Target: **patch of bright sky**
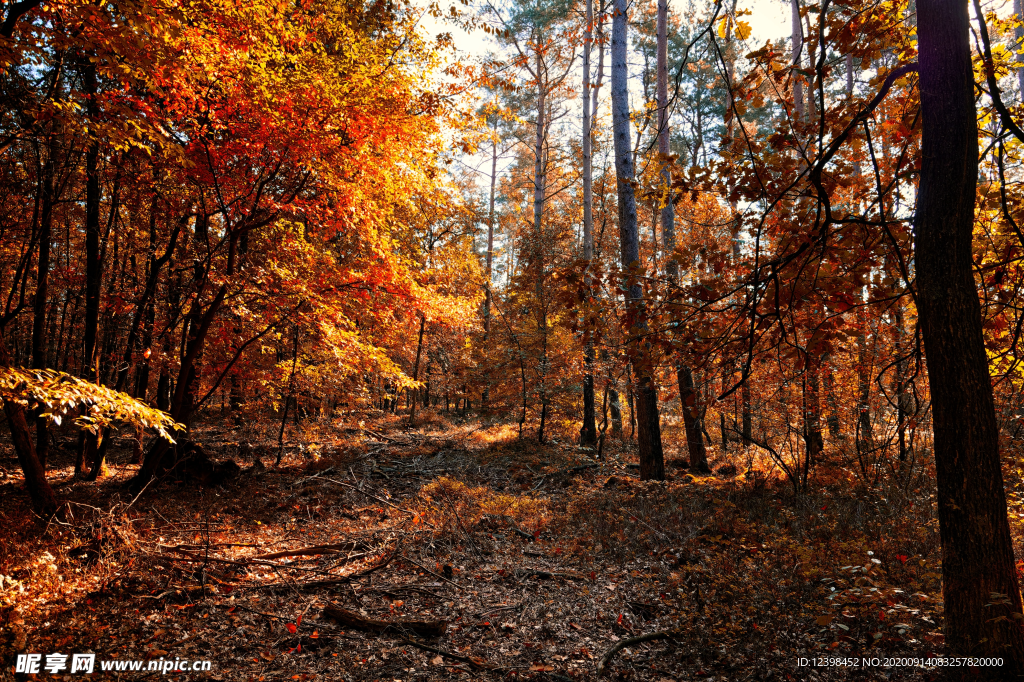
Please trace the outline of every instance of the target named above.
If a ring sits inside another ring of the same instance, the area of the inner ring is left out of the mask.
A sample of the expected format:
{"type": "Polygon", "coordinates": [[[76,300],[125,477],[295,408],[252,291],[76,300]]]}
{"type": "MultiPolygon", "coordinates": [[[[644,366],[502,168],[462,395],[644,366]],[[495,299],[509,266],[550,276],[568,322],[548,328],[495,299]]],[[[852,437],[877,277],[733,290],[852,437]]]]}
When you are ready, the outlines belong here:
{"type": "MultiPolygon", "coordinates": [[[[752,31],[748,44],[763,45],[766,40],[775,40],[788,36],[790,31],[790,4],[781,0],[748,0],[739,4],[739,8],[749,10],[751,14],[741,19],[750,24],[752,31]]],[[[450,33],[462,58],[476,59],[496,50],[497,45],[491,36],[479,30],[468,33],[444,21],[425,14],[420,24],[428,35],[435,36],[441,33],[450,33]]],[[[687,4],[685,0],[670,0],[670,11],[684,11],[687,4]]],[[[414,0],[414,5],[424,7],[429,4],[429,0],[414,0]]],[[[461,10],[474,11],[473,6],[468,7],[458,4],[461,10]]],[[[650,3],[656,0],[643,0],[650,3]]]]}

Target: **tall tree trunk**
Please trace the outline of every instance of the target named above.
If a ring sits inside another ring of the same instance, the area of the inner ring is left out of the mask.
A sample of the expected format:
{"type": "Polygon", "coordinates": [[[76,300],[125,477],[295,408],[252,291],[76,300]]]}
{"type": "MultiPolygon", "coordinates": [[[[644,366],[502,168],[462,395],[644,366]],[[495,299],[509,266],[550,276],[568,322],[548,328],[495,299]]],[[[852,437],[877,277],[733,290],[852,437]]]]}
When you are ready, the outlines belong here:
{"type": "MultiPolygon", "coordinates": [[[[100,200],[99,163],[100,144],[94,130],[90,130],[91,139],[86,152],[86,196],[85,227],[86,264],[85,309],[83,345],[83,373],[87,380],[99,383],[99,359],[96,352],[102,273],[102,260],[100,242],[100,200]]],[[[76,475],[85,475],[85,462],[95,462],[100,444],[100,434],[83,433],[80,439],[78,457],[76,463],[76,475]]],[[[88,101],[86,109],[92,122],[98,119],[98,108],[95,102],[97,91],[97,80],[95,64],[86,63],[82,74],[88,101]]],[[[95,479],[95,475],[90,470],[90,478],[95,479]]]]}
{"type": "MultiPolygon", "coordinates": [[[[86,196],[85,229],[86,260],[85,309],[83,347],[83,374],[90,380],[95,381],[98,377],[98,360],[95,356],[98,324],[102,270],[100,239],[100,216],[99,145],[98,139],[92,139],[89,144],[86,154],[86,196]]],[[[87,108],[91,115],[96,115],[96,108],[93,100],[96,95],[96,76],[95,67],[90,64],[84,69],[84,78],[90,103],[87,108]]]]}
{"type": "MultiPolygon", "coordinates": [[[[593,31],[593,0],[585,0],[586,10],[583,54],[582,133],[583,179],[583,257],[587,271],[584,276],[584,286],[588,303],[591,296],[589,271],[594,252],[593,221],[592,165],[592,128],[591,105],[590,62],[593,31]]],[[[594,447],[597,443],[595,392],[594,387],[594,371],[595,353],[590,320],[586,319],[584,323],[584,349],[585,371],[583,385],[583,423],[580,434],[580,444],[585,447],[594,447]]]]}
{"type": "MultiPolygon", "coordinates": [[[[803,32],[800,14],[800,0],[791,0],[792,54],[793,67],[800,68],[803,44],[803,32]]],[[[797,121],[803,120],[804,110],[804,97],[802,80],[802,75],[793,72],[792,79],[793,100],[797,121]]]]}
{"type": "Polygon", "coordinates": [[[972,262],[972,236],[978,173],[978,135],[967,4],[961,0],[918,0],[919,68],[922,126],[920,189],[915,234],[919,319],[923,336],[932,401],[940,535],[942,543],[943,587],[947,656],[1001,656],[1003,667],[975,667],[957,674],[974,679],[1003,679],[1024,669],[1024,631],[1013,616],[1022,612],[1001,468],[997,423],[972,262]]]}
{"type": "Polygon", "coordinates": [[[545,257],[545,241],[543,231],[543,215],[546,187],[546,166],[545,162],[547,87],[544,61],[542,55],[542,47],[543,37],[537,29],[535,51],[535,64],[538,95],[536,131],[534,152],[535,156],[533,212],[534,232],[534,266],[536,270],[535,290],[537,310],[537,322],[538,332],[541,338],[542,352],[539,364],[539,390],[541,405],[541,418],[538,434],[538,442],[543,443],[546,423],[548,403],[546,384],[548,367],[547,354],[547,308],[544,299],[545,257]]]}
{"type": "MultiPolygon", "coordinates": [[[[54,182],[56,143],[52,139],[47,145],[46,160],[43,166],[40,187],[42,195],[38,238],[39,242],[36,287],[33,303],[33,331],[32,336],[33,368],[45,369],[47,365],[47,345],[46,332],[48,293],[48,278],[50,267],[50,248],[52,237],[53,208],[55,201],[54,182]]],[[[48,453],[49,438],[47,419],[37,416],[35,420],[36,434],[35,454],[41,468],[45,475],[48,453]]]]}
{"type": "Polygon", "coordinates": [[[630,119],[628,85],[628,37],[627,0],[616,0],[613,22],[612,53],[612,97],[613,133],[617,186],[621,265],[626,279],[630,323],[629,342],[637,389],[636,394],[638,447],[641,479],[664,480],[664,464],[652,357],[643,340],[645,310],[642,301],[642,289],[639,279],[640,262],[637,211],[633,185],[633,167],[630,143],[630,119]]]}
{"type": "MultiPolygon", "coordinates": [[[[808,14],[805,18],[809,41],[807,46],[808,50],[808,70],[812,71],[816,71],[817,63],[816,57],[817,37],[815,32],[812,26],[810,17],[808,14]]],[[[817,117],[815,93],[816,89],[816,73],[810,77],[808,82],[807,101],[806,119],[808,123],[814,123],[817,117]]]]}
{"type": "MultiPolygon", "coordinates": [[[[873,439],[870,408],[870,388],[871,364],[868,359],[868,311],[866,304],[869,299],[869,288],[866,284],[861,290],[860,296],[864,304],[858,315],[859,332],[857,336],[858,357],[857,362],[858,386],[858,402],[856,416],[856,435],[858,452],[864,452],[873,447],[873,439]]],[[[853,99],[854,81],[853,60],[852,55],[847,55],[845,60],[846,74],[846,92],[849,102],[853,99]]],[[[853,165],[854,177],[858,179],[861,177],[860,161],[855,159],[853,165]]]]}
{"type": "MultiPolygon", "coordinates": [[[[492,285],[495,220],[495,211],[498,147],[497,123],[492,133],[492,154],[490,179],[487,245],[485,265],[485,295],[483,321],[484,331],[484,346],[488,346],[491,320],[492,285]]],[[[485,384],[482,395],[482,409],[487,407],[489,401],[490,377],[485,377],[485,384]]],[[[429,408],[429,381],[424,404],[429,408]]],[[[410,418],[414,417],[415,407],[415,397],[410,418]]],[[[420,341],[421,346],[423,329],[421,320],[420,341]]],[[[419,348],[417,354],[417,368],[419,363],[419,348]]]]}
{"type": "MultiPolygon", "coordinates": [[[[668,107],[667,26],[668,0],[659,0],[657,19],[657,76],[658,120],[658,145],[660,161],[663,165],[662,173],[663,193],[660,219],[662,227],[662,245],[664,252],[664,270],[670,285],[674,286],[678,280],[678,262],[674,259],[675,241],[674,206],[672,189],[669,111],[668,107]]],[[[703,437],[700,417],[702,412],[698,392],[694,386],[692,368],[680,361],[676,367],[682,417],[684,422],[689,459],[691,468],[701,473],[710,473],[703,437]]]]}
{"type": "MultiPolygon", "coordinates": [[[[498,147],[497,123],[492,133],[492,155],[490,180],[487,243],[485,266],[485,296],[483,316],[484,338],[484,346],[488,346],[491,320],[493,261],[494,247],[495,211],[498,147]]],[[[486,408],[489,401],[490,378],[487,376],[482,395],[482,408],[486,408]]],[[[429,382],[424,406],[429,407],[429,382]]],[[[410,421],[414,415],[415,409],[415,397],[414,398],[410,421]]],[[[421,319],[420,346],[422,343],[422,321],[421,319]]],[[[419,363],[419,349],[417,355],[417,367],[419,363]]]]}
{"type": "MultiPolygon", "coordinates": [[[[1016,41],[1016,58],[1018,62],[1024,59],[1024,53],[1021,52],[1021,45],[1024,40],[1024,25],[1017,25],[1014,30],[1014,34],[1016,41]]],[[[1020,100],[1024,102],[1024,67],[1017,69],[1016,73],[1018,84],[1018,95],[1020,100]]],[[[1013,5],[1014,14],[1016,15],[1018,22],[1024,20],[1024,8],[1022,8],[1022,0],[1014,0],[1013,5]]]]}
{"type": "Polygon", "coordinates": [[[493,130],[492,135],[492,158],[490,180],[488,221],[487,244],[485,267],[485,275],[486,279],[485,290],[484,313],[483,317],[485,338],[489,335],[491,315],[491,283],[493,264],[494,242],[497,163],[498,156],[497,152],[498,144],[497,130],[493,130]]]}

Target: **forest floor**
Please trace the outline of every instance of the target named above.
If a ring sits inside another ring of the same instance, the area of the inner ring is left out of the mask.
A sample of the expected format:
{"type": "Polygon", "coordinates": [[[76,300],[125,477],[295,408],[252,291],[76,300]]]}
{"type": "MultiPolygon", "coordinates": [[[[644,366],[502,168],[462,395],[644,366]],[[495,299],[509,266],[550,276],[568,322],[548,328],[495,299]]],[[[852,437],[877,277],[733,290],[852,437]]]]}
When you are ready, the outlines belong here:
{"type": "Polygon", "coordinates": [[[107,475],[94,484],[75,480],[67,453],[51,474],[58,494],[71,503],[68,518],[46,524],[31,516],[9,444],[0,455],[0,679],[11,679],[16,653],[95,653],[98,679],[152,679],[165,676],[145,669],[151,660],[210,660],[210,672],[166,673],[181,679],[244,680],[596,680],[605,658],[604,680],[733,680],[934,679],[936,669],[908,663],[942,653],[939,551],[934,506],[926,472],[884,475],[878,485],[865,486],[839,467],[817,466],[809,490],[797,496],[790,485],[757,469],[699,477],[670,453],[667,482],[640,482],[624,446],[612,446],[599,463],[573,444],[519,440],[514,427],[428,418],[417,428],[396,417],[309,428],[288,443],[281,466],[274,466],[275,448],[261,457],[238,455],[245,436],[209,425],[193,435],[214,458],[239,458],[244,471],[221,487],[161,482],[133,500],[127,493],[129,441],[115,451],[107,475]],[[801,666],[801,659],[874,658],[878,663],[854,668],[801,666]],[[144,661],[142,672],[100,672],[100,661],[144,661]],[[662,634],[605,655],[636,636],[662,634]]]}

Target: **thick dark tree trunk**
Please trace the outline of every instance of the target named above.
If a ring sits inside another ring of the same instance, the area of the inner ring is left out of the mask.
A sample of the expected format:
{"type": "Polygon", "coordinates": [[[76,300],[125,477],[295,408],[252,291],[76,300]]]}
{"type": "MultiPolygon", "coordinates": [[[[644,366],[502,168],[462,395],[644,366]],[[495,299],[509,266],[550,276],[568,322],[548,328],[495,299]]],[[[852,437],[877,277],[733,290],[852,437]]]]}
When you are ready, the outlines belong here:
{"type": "Polygon", "coordinates": [[[922,116],[922,161],[916,230],[917,303],[924,343],[932,400],[939,517],[942,546],[943,587],[947,656],[1001,657],[1003,666],[959,669],[955,675],[977,679],[1008,679],[1024,670],[1024,631],[1013,617],[1022,611],[1000,461],[997,424],[972,263],[972,235],[978,172],[978,137],[967,3],[962,0],[918,0],[919,68],[922,116]]]}

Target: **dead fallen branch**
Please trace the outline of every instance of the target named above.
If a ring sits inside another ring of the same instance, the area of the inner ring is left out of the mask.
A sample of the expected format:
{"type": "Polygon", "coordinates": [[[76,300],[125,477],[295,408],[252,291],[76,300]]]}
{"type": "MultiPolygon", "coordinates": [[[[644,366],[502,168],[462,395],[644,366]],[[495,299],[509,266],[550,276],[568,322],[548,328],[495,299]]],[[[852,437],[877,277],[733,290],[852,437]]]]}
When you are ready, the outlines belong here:
{"type": "Polygon", "coordinates": [[[411,564],[452,585],[462,591],[464,588],[459,585],[452,580],[442,575],[437,573],[432,570],[413,560],[407,556],[403,555],[402,557],[403,561],[407,561],[411,564]]]}
{"type": "Polygon", "coordinates": [[[209,545],[189,544],[181,544],[173,546],[163,545],[159,545],[165,549],[202,551],[208,548],[224,548],[237,547],[254,548],[259,546],[253,543],[209,543],[209,545]]]}
{"type": "Polygon", "coordinates": [[[343,625],[370,632],[381,634],[390,632],[397,633],[409,633],[430,638],[443,636],[449,624],[449,621],[400,620],[394,621],[389,621],[365,617],[355,612],[329,604],[323,608],[323,615],[333,619],[343,625]]]}
{"type": "Polygon", "coordinates": [[[534,535],[520,529],[514,519],[510,516],[506,514],[498,515],[484,514],[478,524],[481,525],[489,520],[500,523],[503,522],[507,528],[516,534],[531,542],[535,540],[534,535]]]}
{"type": "Polygon", "coordinates": [[[598,677],[602,675],[611,659],[621,650],[627,647],[646,642],[669,638],[677,634],[677,631],[667,630],[644,634],[621,640],[608,650],[602,657],[597,666],[596,672],[598,677]]]}
{"type": "Polygon", "coordinates": [[[312,573],[329,574],[328,572],[319,569],[302,567],[293,565],[281,564],[254,558],[238,560],[232,560],[213,556],[197,555],[181,549],[173,549],[174,552],[183,556],[173,556],[168,554],[150,555],[159,560],[177,562],[199,563],[204,564],[215,563],[245,567],[256,565],[266,566],[278,569],[286,569],[312,573]]]}
{"type": "Polygon", "coordinates": [[[347,584],[365,577],[389,565],[401,551],[400,545],[395,551],[382,561],[361,571],[332,579],[309,581],[299,583],[281,582],[247,586],[237,586],[241,589],[257,590],[281,587],[303,588],[324,587],[347,584]]]}
{"type": "Polygon", "coordinates": [[[533,535],[527,532],[522,530],[515,525],[514,524],[510,524],[509,528],[516,534],[531,542],[533,542],[535,539],[533,535]]]}
{"type": "Polygon", "coordinates": [[[588,581],[587,577],[581,574],[564,572],[553,572],[536,569],[516,569],[514,573],[517,578],[522,578],[533,577],[545,579],[562,578],[577,581],[588,581]]]}
{"type": "Polygon", "coordinates": [[[363,495],[411,516],[416,517],[420,516],[417,512],[397,506],[391,502],[367,492],[355,485],[345,482],[330,478],[317,476],[319,479],[356,491],[363,495]]]}
{"type": "Polygon", "coordinates": [[[549,478],[557,478],[557,477],[570,475],[578,472],[595,468],[599,466],[597,463],[587,463],[589,464],[578,465],[562,470],[540,475],[536,479],[539,483],[549,478]]]}
{"type": "Polygon", "coordinates": [[[361,431],[374,438],[383,441],[405,446],[413,445],[416,441],[413,439],[406,440],[396,439],[376,431],[364,428],[360,429],[361,431]]]}
{"type": "Polygon", "coordinates": [[[455,654],[417,641],[405,638],[401,638],[401,642],[450,659],[465,663],[478,670],[494,670],[496,668],[483,659],[455,654]]]}
{"type": "Polygon", "coordinates": [[[251,558],[258,560],[267,560],[286,557],[319,555],[326,554],[335,554],[340,552],[361,550],[367,548],[366,544],[356,541],[335,544],[311,546],[289,550],[284,550],[268,554],[258,555],[251,558]]]}

